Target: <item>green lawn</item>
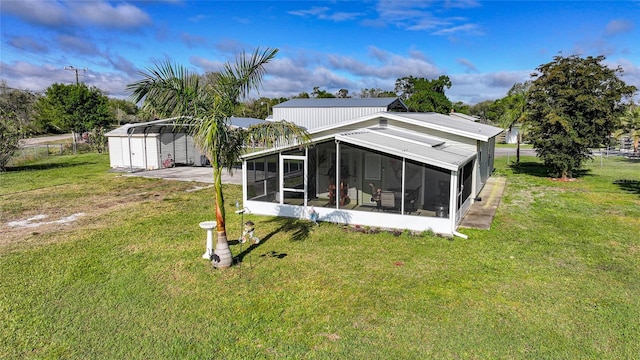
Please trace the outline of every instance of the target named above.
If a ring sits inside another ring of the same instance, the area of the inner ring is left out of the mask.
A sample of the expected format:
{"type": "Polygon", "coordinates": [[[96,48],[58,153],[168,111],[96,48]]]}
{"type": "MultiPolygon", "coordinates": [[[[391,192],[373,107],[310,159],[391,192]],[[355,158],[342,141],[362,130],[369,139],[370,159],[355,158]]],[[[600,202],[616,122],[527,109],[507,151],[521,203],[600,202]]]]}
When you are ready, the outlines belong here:
{"type": "MultiPolygon", "coordinates": [[[[640,163],[614,158],[594,161],[575,182],[557,182],[549,179],[535,158],[524,158],[521,167],[507,167],[505,158],[497,158],[497,174],[508,177],[505,195],[490,231],[462,229],[469,239],[403,235],[357,233],[332,224],[310,225],[304,221],[249,215],[263,241],[259,246],[232,244],[232,254],[242,256],[242,265],[218,271],[202,258],[206,235],[197,223],[213,218],[212,188],[198,189],[202,184],[131,178],[108,172],[108,156],[87,154],[49,158],[0,174],[0,358],[151,359],[191,358],[292,359],[457,359],[631,359],[640,353],[640,163]],[[32,222],[52,222],[79,213],[77,220],[66,225],[55,223],[30,228],[10,227],[6,223],[45,214],[50,217],[32,222]]],[[[239,186],[226,186],[229,239],[240,235],[240,217],[232,212],[242,192],[239,186]]]]}

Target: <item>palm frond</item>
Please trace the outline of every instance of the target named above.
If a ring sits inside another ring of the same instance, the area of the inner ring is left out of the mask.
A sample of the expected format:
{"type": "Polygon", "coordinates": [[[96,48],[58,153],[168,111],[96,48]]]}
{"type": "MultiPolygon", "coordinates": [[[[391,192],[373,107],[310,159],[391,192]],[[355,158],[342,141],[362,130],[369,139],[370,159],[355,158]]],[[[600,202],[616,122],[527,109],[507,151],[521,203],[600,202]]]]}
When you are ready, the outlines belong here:
{"type": "Polygon", "coordinates": [[[283,121],[270,121],[250,126],[247,130],[247,138],[254,142],[263,143],[266,145],[273,145],[278,144],[282,145],[289,144],[296,144],[303,145],[310,141],[310,136],[306,130],[294,124],[294,123],[282,120],[283,121]]]}
{"type": "Polygon", "coordinates": [[[218,89],[225,97],[236,101],[247,96],[251,90],[257,90],[261,86],[263,78],[266,72],[265,65],[271,61],[276,55],[279,49],[275,48],[267,48],[263,50],[258,48],[250,55],[244,52],[237,56],[234,64],[225,63],[220,75],[218,89]]]}
{"type": "Polygon", "coordinates": [[[201,88],[198,75],[190,73],[185,67],[173,64],[167,60],[146,69],[146,72],[141,72],[142,79],[136,82],[127,85],[127,90],[132,91],[131,99],[136,103],[144,100],[144,108],[151,110],[162,116],[196,116],[201,113],[206,102],[207,95],[205,91],[201,88]]]}

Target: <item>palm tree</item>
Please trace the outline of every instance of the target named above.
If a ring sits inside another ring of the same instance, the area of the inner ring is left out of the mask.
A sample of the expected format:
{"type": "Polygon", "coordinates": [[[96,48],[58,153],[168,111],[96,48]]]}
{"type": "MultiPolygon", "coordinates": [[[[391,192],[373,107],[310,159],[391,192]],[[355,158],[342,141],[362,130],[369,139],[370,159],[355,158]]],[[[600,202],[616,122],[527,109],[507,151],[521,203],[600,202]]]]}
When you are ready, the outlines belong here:
{"type": "Polygon", "coordinates": [[[615,132],[614,135],[618,139],[623,136],[630,136],[633,140],[634,154],[637,154],[639,150],[640,134],[640,106],[636,106],[631,104],[625,112],[619,119],[620,123],[620,129],[615,132]]]}
{"type": "Polygon", "coordinates": [[[284,139],[302,144],[310,139],[305,130],[287,121],[269,122],[252,126],[245,130],[231,128],[230,119],[240,100],[246,97],[252,89],[259,90],[265,71],[265,65],[274,58],[279,49],[267,49],[263,50],[257,49],[250,55],[243,52],[235,60],[235,64],[225,63],[221,71],[203,79],[196,74],[191,73],[184,67],[172,64],[168,61],[156,64],[154,68],[147,68],[147,72],[142,72],[143,79],[128,85],[127,89],[131,91],[133,100],[137,103],[144,100],[144,107],[150,109],[163,116],[179,117],[182,124],[188,128],[196,143],[212,163],[215,197],[215,210],[217,226],[217,243],[215,249],[215,266],[221,268],[229,267],[232,263],[231,253],[227,241],[224,200],[221,178],[223,169],[230,171],[241,155],[246,142],[251,141],[271,143],[284,139]]]}
{"type": "MultiPolygon", "coordinates": [[[[499,119],[501,124],[504,129],[512,130],[516,124],[523,124],[526,116],[526,105],[528,92],[531,84],[529,81],[524,83],[515,83],[508,92],[506,97],[499,100],[503,106],[503,111],[499,119]]],[[[521,126],[518,132],[517,137],[516,164],[520,164],[520,148],[522,136],[524,128],[521,126]]]]}

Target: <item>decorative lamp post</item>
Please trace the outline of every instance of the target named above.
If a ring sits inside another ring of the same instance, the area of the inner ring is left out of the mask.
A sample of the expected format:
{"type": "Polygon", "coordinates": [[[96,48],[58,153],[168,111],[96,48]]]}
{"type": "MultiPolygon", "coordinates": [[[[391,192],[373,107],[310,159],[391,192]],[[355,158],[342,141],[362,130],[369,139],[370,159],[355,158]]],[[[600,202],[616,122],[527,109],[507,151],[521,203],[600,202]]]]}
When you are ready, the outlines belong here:
{"type": "Polygon", "coordinates": [[[207,231],[206,250],[202,257],[204,259],[211,260],[214,253],[213,248],[213,229],[215,229],[217,225],[217,221],[203,221],[205,222],[200,222],[199,226],[207,231]]]}

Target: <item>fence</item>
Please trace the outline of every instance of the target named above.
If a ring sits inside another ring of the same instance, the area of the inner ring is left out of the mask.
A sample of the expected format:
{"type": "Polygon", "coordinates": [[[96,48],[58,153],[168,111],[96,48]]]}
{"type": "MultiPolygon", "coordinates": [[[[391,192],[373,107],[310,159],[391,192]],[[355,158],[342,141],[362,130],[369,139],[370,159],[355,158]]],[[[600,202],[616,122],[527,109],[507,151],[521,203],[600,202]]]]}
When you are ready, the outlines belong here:
{"type": "Polygon", "coordinates": [[[63,155],[64,151],[64,144],[44,144],[42,145],[32,145],[24,146],[19,149],[13,157],[20,160],[37,159],[47,157],[53,155],[63,155]]]}

